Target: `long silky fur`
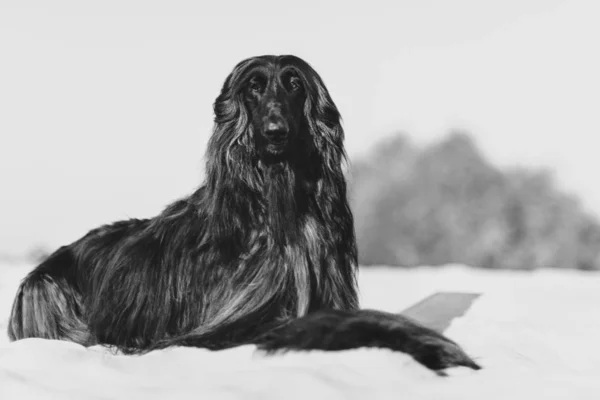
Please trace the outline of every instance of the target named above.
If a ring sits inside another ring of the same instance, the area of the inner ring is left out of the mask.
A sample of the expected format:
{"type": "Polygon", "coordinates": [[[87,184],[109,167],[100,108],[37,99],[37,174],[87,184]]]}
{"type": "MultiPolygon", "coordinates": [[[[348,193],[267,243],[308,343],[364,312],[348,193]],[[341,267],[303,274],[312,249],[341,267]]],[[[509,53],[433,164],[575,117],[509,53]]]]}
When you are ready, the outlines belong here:
{"type": "Polygon", "coordinates": [[[99,343],[113,346],[129,354],[174,345],[191,345],[217,349],[256,341],[258,337],[289,320],[320,309],[355,310],[358,306],[355,276],[357,257],[353,220],[346,197],[346,183],[342,170],[345,157],[343,143],[344,136],[339,113],[319,76],[307,63],[293,56],[264,56],[246,60],[238,64],[226,80],[214,105],[215,127],[208,146],[205,183],[191,195],[170,205],[159,215],[151,219],[122,221],[95,229],[79,240],[59,250],[33,271],[22,283],[13,306],[8,331],[12,340],[28,337],[43,337],[75,341],[87,346],[99,343]],[[240,87],[249,70],[256,64],[274,62],[293,66],[302,80],[307,94],[304,111],[307,142],[303,153],[285,163],[265,164],[257,157],[249,115],[240,96],[240,87]]]}

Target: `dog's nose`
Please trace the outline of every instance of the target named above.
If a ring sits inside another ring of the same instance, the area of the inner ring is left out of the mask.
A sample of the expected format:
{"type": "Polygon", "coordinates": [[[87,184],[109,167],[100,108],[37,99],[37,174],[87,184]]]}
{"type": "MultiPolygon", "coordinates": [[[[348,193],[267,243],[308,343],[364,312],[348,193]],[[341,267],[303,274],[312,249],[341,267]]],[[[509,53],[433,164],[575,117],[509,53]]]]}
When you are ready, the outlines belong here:
{"type": "Polygon", "coordinates": [[[280,120],[276,120],[274,121],[270,121],[266,123],[265,130],[265,135],[269,141],[279,142],[287,139],[288,129],[284,121],[280,120]]]}

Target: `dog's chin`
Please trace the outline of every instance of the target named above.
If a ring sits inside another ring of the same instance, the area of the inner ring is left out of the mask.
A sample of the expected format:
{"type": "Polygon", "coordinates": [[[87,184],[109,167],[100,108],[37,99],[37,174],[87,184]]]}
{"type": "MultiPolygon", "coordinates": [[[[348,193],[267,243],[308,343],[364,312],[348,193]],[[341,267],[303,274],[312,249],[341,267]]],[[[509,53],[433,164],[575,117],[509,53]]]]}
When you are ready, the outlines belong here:
{"type": "Polygon", "coordinates": [[[280,163],[286,161],[287,157],[287,142],[279,143],[278,144],[270,143],[266,145],[263,149],[261,156],[263,163],[267,164],[271,164],[280,163]]]}
{"type": "Polygon", "coordinates": [[[286,142],[282,142],[284,143],[276,144],[268,144],[265,149],[265,150],[268,154],[275,155],[280,155],[286,152],[286,142]]]}

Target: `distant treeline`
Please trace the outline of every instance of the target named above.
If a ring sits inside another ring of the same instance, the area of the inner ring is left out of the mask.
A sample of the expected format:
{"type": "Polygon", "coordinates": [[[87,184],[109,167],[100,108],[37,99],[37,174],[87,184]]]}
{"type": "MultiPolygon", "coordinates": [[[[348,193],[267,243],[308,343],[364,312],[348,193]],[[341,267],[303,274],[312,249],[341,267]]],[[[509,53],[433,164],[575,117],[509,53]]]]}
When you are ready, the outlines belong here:
{"type": "Polygon", "coordinates": [[[549,171],[525,169],[500,169],[487,162],[468,134],[456,133],[442,141],[419,149],[401,134],[382,142],[366,159],[352,163],[350,196],[356,223],[360,264],[409,266],[460,263],[488,268],[531,269],[546,267],[600,270],[600,223],[582,209],[576,197],[560,192],[549,171]]]}

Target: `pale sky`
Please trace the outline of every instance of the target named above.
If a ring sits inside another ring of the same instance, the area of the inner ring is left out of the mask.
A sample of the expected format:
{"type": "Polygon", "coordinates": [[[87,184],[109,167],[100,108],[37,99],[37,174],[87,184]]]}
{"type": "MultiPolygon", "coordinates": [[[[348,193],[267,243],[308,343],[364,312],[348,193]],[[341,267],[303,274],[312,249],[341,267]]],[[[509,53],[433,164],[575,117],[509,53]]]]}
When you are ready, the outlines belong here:
{"type": "Polygon", "coordinates": [[[323,78],[344,117],[350,159],[363,155],[377,140],[396,131],[405,131],[421,144],[441,137],[452,129],[467,129],[493,161],[502,165],[548,166],[554,169],[561,184],[582,197],[584,204],[600,215],[600,185],[596,185],[596,171],[600,170],[596,136],[600,135],[600,0],[490,0],[302,1],[293,2],[245,0],[216,2],[127,0],[95,2],[1,0],[0,9],[0,252],[18,253],[40,242],[55,246],[71,242],[99,224],[130,217],[147,217],[160,212],[167,203],[190,192],[201,182],[205,147],[212,128],[212,104],[226,76],[240,59],[259,54],[296,54],[311,63],[323,78]]]}

